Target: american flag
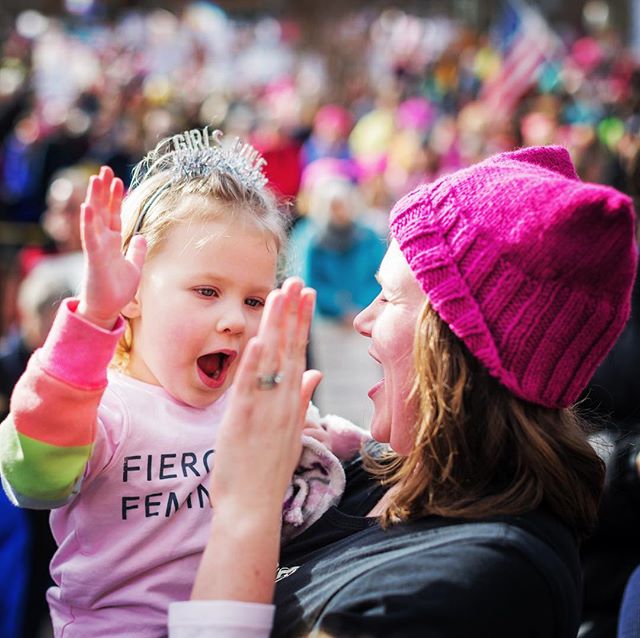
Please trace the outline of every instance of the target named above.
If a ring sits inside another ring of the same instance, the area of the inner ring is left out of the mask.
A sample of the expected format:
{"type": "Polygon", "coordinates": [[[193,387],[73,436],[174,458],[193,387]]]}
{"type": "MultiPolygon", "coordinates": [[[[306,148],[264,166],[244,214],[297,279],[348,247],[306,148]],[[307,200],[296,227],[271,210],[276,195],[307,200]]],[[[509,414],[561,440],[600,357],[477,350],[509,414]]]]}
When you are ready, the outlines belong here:
{"type": "Polygon", "coordinates": [[[496,76],[488,80],[481,90],[480,97],[486,104],[492,113],[503,116],[510,114],[523,94],[536,82],[538,75],[546,60],[552,57],[560,49],[560,42],[543,17],[538,11],[521,1],[507,0],[505,4],[500,18],[493,35],[502,54],[502,65],[496,76]]]}

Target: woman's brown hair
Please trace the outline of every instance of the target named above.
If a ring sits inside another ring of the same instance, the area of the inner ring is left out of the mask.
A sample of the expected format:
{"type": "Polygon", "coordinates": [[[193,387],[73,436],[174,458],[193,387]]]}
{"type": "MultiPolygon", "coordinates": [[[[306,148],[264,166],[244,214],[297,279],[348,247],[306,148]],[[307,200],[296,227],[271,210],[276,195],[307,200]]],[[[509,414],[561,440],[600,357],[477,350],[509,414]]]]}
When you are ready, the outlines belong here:
{"type": "Polygon", "coordinates": [[[408,400],[416,407],[415,448],[408,456],[402,457],[392,452],[382,457],[365,456],[365,467],[388,484],[395,486],[392,500],[381,516],[384,525],[428,515],[477,519],[500,515],[518,515],[542,506],[551,511],[579,536],[587,534],[594,526],[604,475],[604,466],[588,442],[583,424],[573,410],[545,408],[520,399],[494,379],[426,301],[417,323],[414,350],[416,377],[408,400]]]}

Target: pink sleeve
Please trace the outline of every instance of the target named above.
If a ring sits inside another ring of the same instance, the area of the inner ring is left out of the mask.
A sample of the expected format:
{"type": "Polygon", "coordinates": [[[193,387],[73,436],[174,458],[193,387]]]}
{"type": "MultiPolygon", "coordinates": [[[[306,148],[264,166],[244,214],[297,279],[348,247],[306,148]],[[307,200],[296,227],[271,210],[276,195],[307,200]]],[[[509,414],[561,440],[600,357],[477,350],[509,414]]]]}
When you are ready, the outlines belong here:
{"type": "Polygon", "coordinates": [[[44,346],[33,354],[11,397],[10,414],[0,428],[0,470],[13,491],[13,499],[28,506],[52,506],[62,504],[83,472],[90,455],[95,438],[98,406],[107,383],[106,371],[124,327],[120,318],[113,331],[102,330],[74,314],[78,301],[71,298],[62,303],[44,346]]]}
{"type": "Polygon", "coordinates": [[[118,341],[124,332],[124,320],[120,316],[113,329],[109,331],[96,326],[75,313],[78,305],[78,299],[67,299],[61,305],[46,341],[40,352],[40,358],[46,371],[59,379],[83,389],[92,389],[105,387],[107,381],[106,370],[113,356],[118,341]]]}
{"type": "Polygon", "coordinates": [[[124,327],[121,318],[113,331],[102,330],[74,314],[78,301],[70,298],[61,305],[51,330],[43,347],[34,353],[25,373],[16,386],[11,399],[11,412],[16,430],[20,434],[51,445],[64,446],[88,445],[93,441],[98,403],[107,384],[106,371],[124,327]]]}
{"type": "Polygon", "coordinates": [[[168,626],[168,638],[203,638],[203,636],[216,636],[216,638],[268,638],[271,631],[275,609],[274,605],[236,601],[220,601],[197,600],[171,603],[169,607],[168,626]]]}

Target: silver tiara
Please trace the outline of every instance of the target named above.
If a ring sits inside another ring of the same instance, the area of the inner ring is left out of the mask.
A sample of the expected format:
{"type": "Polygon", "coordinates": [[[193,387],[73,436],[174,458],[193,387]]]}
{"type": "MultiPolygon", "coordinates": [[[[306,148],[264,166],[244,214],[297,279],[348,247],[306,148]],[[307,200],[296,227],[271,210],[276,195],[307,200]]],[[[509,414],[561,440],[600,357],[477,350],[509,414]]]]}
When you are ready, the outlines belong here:
{"type": "Polygon", "coordinates": [[[206,177],[216,172],[226,174],[234,178],[247,187],[256,190],[262,189],[268,181],[261,168],[267,163],[253,146],[235,137],[229,146],[223,143],[223,133],[219,130],[210,131],[208,126],[201,129],[191,129],[161,141],[135,169],[130,187],[134,188],[146,179],[159,172],[168,171],[171,178],[147,200],[141,209],[134,232],[139,232],[147,211],[172,184],[179,181],[206,177]]]}

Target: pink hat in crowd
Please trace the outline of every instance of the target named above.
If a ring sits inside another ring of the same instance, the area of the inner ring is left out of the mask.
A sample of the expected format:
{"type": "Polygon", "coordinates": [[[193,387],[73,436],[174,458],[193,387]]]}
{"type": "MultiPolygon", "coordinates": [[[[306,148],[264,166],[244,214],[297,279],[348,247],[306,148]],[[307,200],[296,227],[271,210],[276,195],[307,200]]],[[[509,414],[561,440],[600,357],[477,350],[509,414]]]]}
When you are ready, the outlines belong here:
{"type": "Polygon", "coordinates": [[[324,157],[313,161],[306,166],[302,173],[301,184],[301,190],[311,189],[323,181],[330,178],[341,178],[351,181],[355,181],[358,176],[357,168],[353,161],[328,157],[324,157]]]}
{"type": "Polygon", "coordinates": [[[567,151],[559,146],[528,148],[501,154],[420,187],[401,199],[391,211],[391,230],[420,285],[436,311],[488,371],[518,397],[548,407],[567,407],[577,400],[599,364],[618,337],[629,315],[631,290],[636,271],[637,251],[635,243],[633,205],[627,196],[610,187],[580,181],[567,151]]]}
{"type": "Polygon", "coordinates": [[[326,129],[331,129],[337,131],[340,135],[344,136],[348,135],[353,125],[353,119],[349,111],[343,107],[333,104],[329,104],[320,108],[317,112],[314,118],[314,127],[326,129]]]}
{"type": "Polygon", "coordinates": [[[396,114],[396,122],[400,128],[412,128],[422,130],[426,130],[431,124],[437,112],[430,101],[422,97],[414,97],[406,100],[399,105],[396,114]]]}

